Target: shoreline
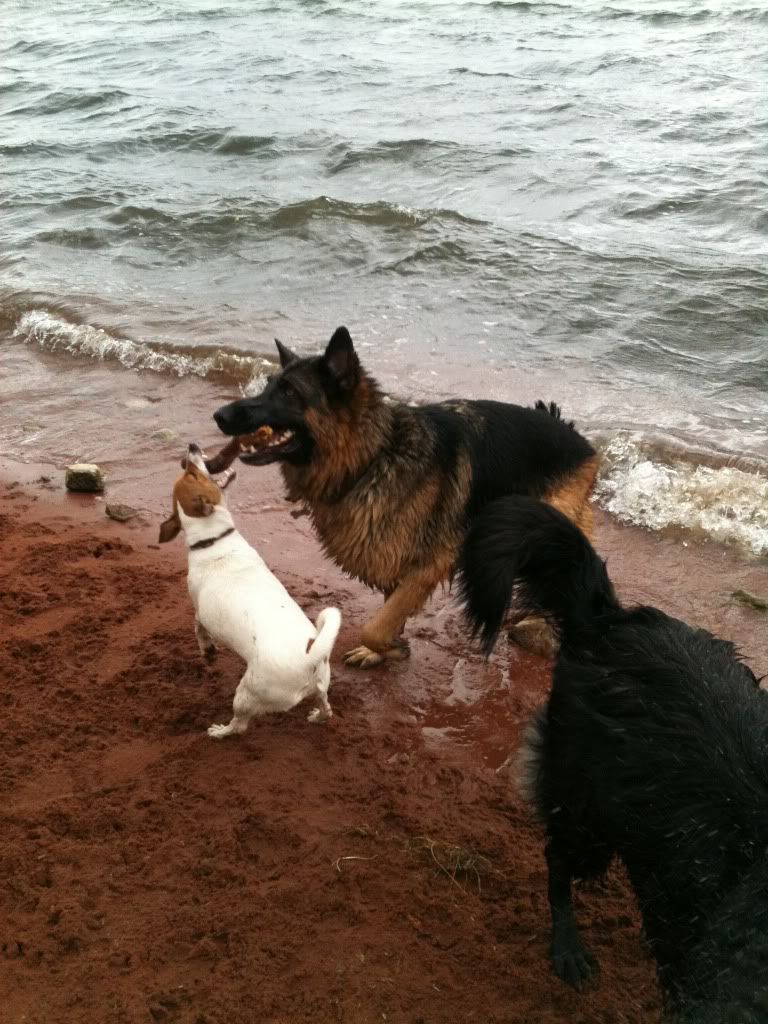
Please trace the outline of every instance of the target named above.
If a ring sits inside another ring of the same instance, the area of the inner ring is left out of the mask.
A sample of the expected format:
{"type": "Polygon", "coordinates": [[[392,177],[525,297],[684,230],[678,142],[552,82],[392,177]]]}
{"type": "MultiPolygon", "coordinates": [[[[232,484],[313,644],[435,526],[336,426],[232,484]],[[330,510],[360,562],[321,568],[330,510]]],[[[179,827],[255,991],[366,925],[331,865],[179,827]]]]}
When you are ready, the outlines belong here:
{"type": "MultiPolygon", "coordinates": [[[[627,523],[676,531],[681,541],[708,538],[731,546],[746,559],[765,560],[768,553],[768,483],[764,429],[752,423],[750,436],[730,432],[725,447],[703,429],[700,417],[684,406],[671,416],[654,391],[630,412],[624,407],[621,394],[611,394],[598,382],[586,380],[572,365],[566,375],[556,372],[551,362],[533,368],[526,364],[495,365],[494,357],[485,354],[470,366],[451,361],[438,363],[436,350],[419,347],[407,352],[396,344],[373,353],[370,342],[360,341],[360,354],[386,392],[407,401],[432,401],[459,395],[530,404],[536,399],[556,400],[563,412],[600,451],[602,465],[597,494],[600,506],[627,523]],[[682,434],[675,424],[678,415],[688,424],[682,434]]],[[[216,449],[223,442],[211,419],[210,411],[238,396],[238,385],[225,376],[199,377],[189,371],[183,357],[177,373],[125,369],[104,353],[77,354],[67,349],[50,351],[6,339],[2,358],[7,371],[0,382],[0,451],[23,453],[29,460],[97,462],[120,480],[132,479],[139,489],[182,441],[195,440],[216,449]]]]}

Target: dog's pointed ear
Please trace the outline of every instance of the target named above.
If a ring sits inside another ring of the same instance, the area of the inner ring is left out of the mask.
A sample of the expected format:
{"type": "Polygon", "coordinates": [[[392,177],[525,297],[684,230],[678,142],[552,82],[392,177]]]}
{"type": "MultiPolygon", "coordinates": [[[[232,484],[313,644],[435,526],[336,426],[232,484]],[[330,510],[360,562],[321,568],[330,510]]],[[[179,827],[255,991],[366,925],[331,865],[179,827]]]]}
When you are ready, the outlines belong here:
{"type": "Polygon", "coordinates": [[[282,369],[298,359],[298,356],[290,350],[275,337],[275,342],[278,352],[280,365],[282,369]]]}
{"type": "Polygon", "coordinates": [[[172,515],[161,524],[159,534],[159,543],[165,543],[171,541],[177,536],[181,529],[181,522],[177,511],[174,511],[172,515]]]}
{"type": "Polygon", "coordinates": [[[347,328],[342,326],[337,328],[329,342],[323,357],[323,361],[334,380],[342,389],[351,391],[358,383],[360,370],[359,360],[354,348],[351,336],[347,328]]]}

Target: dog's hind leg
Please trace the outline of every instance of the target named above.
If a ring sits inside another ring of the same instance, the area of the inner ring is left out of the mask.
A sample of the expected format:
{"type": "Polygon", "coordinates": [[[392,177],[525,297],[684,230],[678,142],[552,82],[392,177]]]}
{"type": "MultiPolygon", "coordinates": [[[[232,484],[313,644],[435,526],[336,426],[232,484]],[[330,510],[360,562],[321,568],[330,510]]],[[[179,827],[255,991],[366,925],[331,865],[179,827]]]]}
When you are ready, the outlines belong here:
{"type": "Polygon", "coordinates": [[[591,952],[580,936],[573,909],[571,888],[573,873],[564,843],[556,837],[551,837],[545,849],[548,867],[548,893],[552,922],[552,940],[550,951],[553,970],[563,981],[575,988],[579,988],[596,973],[597,964],[591,952]]]}
{"type": "Polygon", "coordinates": [[[547,658],[553,658],[556,652],[556,640],[552,628],[546,620],[538,617],[528,616],[517,622],[510,623],[508,637],[520,646],[531,652],[547,658]]]}
{"type": "Polygon", "coordinates": [[[212,637],[199,620],[195,618],[195,629],[196,637],[201,655],[208,661],[212,661],[216,657],[217,649],[214,641],[212,637]]]}
{"type": "Polygon", "coordinates": [[[313,708],[309,712],[307,720],[315,725],[326,721],[331,718],[333,714],[328,697],[328,692],[331,676],[329,663],[325,661],[319,665],[316,670],[317,686],[313,708]]]}
{"type": "Polygon", "coordinates": [[[405,578],[387,597],[383,606],[363,628],[361,645],[346,653],[345,660],[347,664],[365,668],[375,666],[387,660],[404,660],[410,656],[409,644],[401,638],[405,623],[410,616],[421,609],[439,583],[447,577],[449,569],[433,564],[405,578]]]}
{"type": "Polygon", "coordinates": [[[213,724],[206,731],[211,738],[221,739],[234,734],[240,734],[245,732],[251,719],[262,710],[249,684],[248,671],[237,686],[233,701],[233,717],[227,725],[219,724],[213,724]]]}

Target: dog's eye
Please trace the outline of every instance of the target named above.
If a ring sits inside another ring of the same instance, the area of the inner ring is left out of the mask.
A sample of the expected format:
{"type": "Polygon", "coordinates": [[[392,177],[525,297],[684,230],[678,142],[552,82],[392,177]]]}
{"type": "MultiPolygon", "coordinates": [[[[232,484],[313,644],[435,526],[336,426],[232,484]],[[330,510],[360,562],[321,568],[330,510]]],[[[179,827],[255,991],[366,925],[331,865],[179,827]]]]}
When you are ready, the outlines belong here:
{"type": "Polygon", "coordinates": [[[299,394],[291,381],[281,377],[279,388],[282,394],[286,397],[295,397],[299,394]]]}

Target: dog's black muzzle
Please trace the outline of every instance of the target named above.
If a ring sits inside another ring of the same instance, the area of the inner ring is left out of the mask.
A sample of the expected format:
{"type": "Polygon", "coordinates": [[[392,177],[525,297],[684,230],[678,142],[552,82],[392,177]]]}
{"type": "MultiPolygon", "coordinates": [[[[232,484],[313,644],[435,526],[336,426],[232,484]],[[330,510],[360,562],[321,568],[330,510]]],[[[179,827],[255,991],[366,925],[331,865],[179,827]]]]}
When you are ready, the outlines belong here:
{"type": "Polygon", "coordinates": [[[221,432],[228,436],[242,435],[251,433],[270,421],[266,404],[257,399],[239,399],[220,408],[212,415],[221,432]]]}

